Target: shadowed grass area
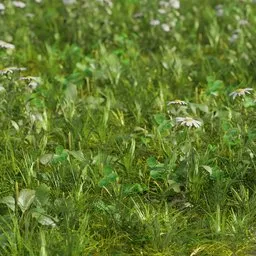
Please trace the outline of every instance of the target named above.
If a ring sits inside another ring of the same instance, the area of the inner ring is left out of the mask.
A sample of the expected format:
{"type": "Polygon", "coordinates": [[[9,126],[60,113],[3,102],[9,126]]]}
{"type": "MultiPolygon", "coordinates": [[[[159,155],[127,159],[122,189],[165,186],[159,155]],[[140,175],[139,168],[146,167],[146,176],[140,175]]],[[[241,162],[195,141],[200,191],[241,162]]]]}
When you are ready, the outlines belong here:
{"type": "Polygon", "coordinates": [[[86,1],[79,0],[33,1],[1,1],[0,2],[0,167],[0,255],[36,255],[44,256],[57,255],[98,255],[207,256],[255,255],[256,166],[255,159],[256,148],[255,96],[255,45],[256,5],[253,0],[238,1],[174,0],[165,1],[151,0],[108,0],[86,1]]]}

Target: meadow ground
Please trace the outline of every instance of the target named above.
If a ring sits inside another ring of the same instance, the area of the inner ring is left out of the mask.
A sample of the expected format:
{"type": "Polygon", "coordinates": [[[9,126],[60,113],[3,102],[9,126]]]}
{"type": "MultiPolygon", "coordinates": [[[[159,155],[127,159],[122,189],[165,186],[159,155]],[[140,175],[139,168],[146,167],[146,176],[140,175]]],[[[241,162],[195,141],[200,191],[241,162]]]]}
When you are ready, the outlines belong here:
{"type": "Polygon", "coordinates": [[[243,256],[256,255],[256,125],[255,116],[256,96],[255,92],[256,72],[256,1],[252,0],[164,0],[97,0],[93,1],[73,0],[33,0],[21,1],[0,0],[0,217],[0,255],[29,256],[84,256],[121,256],[130,255],[161,256],[243,256]]]}

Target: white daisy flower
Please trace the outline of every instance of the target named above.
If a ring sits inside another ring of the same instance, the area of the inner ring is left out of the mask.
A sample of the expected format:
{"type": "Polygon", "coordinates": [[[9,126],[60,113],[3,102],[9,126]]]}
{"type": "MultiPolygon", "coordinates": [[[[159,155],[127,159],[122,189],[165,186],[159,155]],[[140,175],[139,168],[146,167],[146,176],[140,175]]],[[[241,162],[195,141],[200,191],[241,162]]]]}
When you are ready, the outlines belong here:
{"type": "Polygon", "coordinates": [[[169,2],[164,1],[160,1],[159,4],[161,6],[166,8],[169,7],[170,3],[169,5],[169,2]]]}
{"type": "Polygon", "coordinates": [[[104,1],[109,7],[113,7],[113,4],[112,0],[106,0],[104,1]]]}
{"type": "Polygon", "coordinates": [[[35,81],[31,81],[28,85],[32,90],[35,90],[39,85],[39,83],[35,81]]]}
{"type": "Polygon", "coordinates": [[[161,14],[166,14],[166,10],[162,9],[160,9],[157,11],[161,14]]]}
{"type": "Polygon", "coordinates": [[[155,19],[153,20],[151,20],[150,23],[151,26],[156,26],[160,24],[160,21],[155,19]]]}
{"type": "Polygon", "coordinates": [[[40,77],[27,76],[25,77],[20,77],[19,81],[20,80],[28,82],[28,86],[33,90],[37,88],[40,85],[41,81],[40,77]]]}
{"type": "Polygon", "coordinates": [[[103,5],[106,4],[110,6],[111,8],[113,6],[113,2],[110,0],[95,0],[98,2],[103,5]]]}
{"type": "Polygon", "coordinates": [[[26,6],[27,5],[23,2],[19,1],[12,1],[13,6],[14,6],[18,8],[25,8],[26,6]]]}
{"type": "Polygon", "coordinates": [[[166,104],[169,105],[174,104],[181,105],[186,105],[188,104],[184,101],[177,99],[176,100],[170,101],[166,104]]]}
{"type": "Polygon", "coordinates": [[[234,43],[236,40],[237,42],[237,40],[239,37],[240,36],[236,33],[232,34],[232,35],[229,39],[230,43],[234,43]]]}
{"type": "Polygon", "coordinates": [[[236,90],[235,91],[230,93],[229,96],[230,96],[234,99],[233,100],[238,96],[245,96],[247,94],[251,94],[250,90],[251,91],[254,89],[252,88],[242,88],[241,90],[241,88],[236,90]]]}
{"type": "Polygon", "coordinates": [[[190,127],[192,127],[199,128],[202,124],[203,123],[190,117],[178,117],[177,116],[176,121],[179,125],[190,127]]]}
{"type": "Polygon", "coordinates": [[[225,14],[224,13],[223,5],[219,4],[220,5],[215,6],[216,16],[221,17],[225,14]]]}
{"type": "Polygon", "coordinates": [[[170,26],[167,24],[161,24],[161,29],[162,27],[163,31],[168,32],[170,31],[170,26]]]}
{"type": "Polygon", "coordinates": [[[77,0],[63,0],[63,3],[66,5],[71,5],[77,2],[75,1],[77,0]]]}
{"type": "Polygon", "coordinates": [[[144,16],[143,13],[139,12],[137,14],[136,12],[133,16],[133,18],[138,19],[143,17],[144,16]]]}
{"type": "Polygon", "coordinates": [[[24,76],[20,77],[20,80],[29,81],[29,82],[32,81],[39,81],[40,79],[40,77],[29,76],[23,77],[24,76]]]}
{"type": "Polygon", "coordinates": [[[238,21],[238,24],[241,26],[245,26],[249,25],[249,24],[248,20],[242,19],[238,21]]]}
{"type": "Polygon", "coordinates": [[[1,84],[0,86],[0,93],[2,93],[6,91],[6,90],[1,84]]]}
{"type": "Polygon", "coordinates": [[[0,40],[0,48],[10,49],[14,49],[15,47],[15,45],[8,43],[4,41],[0,40]]]}
{"type": "Polygon", "coordinates": [[[30,18],[34,18],[35,14],[31,13],[26,13],[26,17],[30,18]]]}
{"type": "Polygon", "coordinates": [[[175,9],[179,9],[180,7],[180,1],[178,0],[169,0],[169,3],[171,7],[175,9]]]}
{"type": "Polygon", "coordinates": [[[232,33],[232,34],[229,39],[230,43],[233,43],[238,40],[240,31],[242,30],[238,29],[236,30],[232,33]]]}
{"type": "Polygon", "coordinates": [[[0,11],[4,11],[5,9],[5,5],[1,3],[0,4],[0,11]]]}
{"type": "Polygon", "coordinates": [[[18,71],[24,71],[27,69],[25,68],[21,67],[23,68],[13,67],[9,67],[7,68],[6,68],[2,70],[0,70],[0,75],[12,74],[13,72],[18,71]]]}

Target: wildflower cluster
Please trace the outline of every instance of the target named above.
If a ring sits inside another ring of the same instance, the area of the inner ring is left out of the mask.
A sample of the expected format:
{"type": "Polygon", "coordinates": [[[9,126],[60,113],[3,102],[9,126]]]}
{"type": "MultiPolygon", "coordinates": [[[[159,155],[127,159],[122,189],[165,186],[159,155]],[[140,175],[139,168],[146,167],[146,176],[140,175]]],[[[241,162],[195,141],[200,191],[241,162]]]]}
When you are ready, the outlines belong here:
{"type": "Polygon", "coordinates": [[[10,43],[8,43],[4,41],[0,40],[0,48],[10,49],[14,49],[15,47],[16,46],[10,43]]]}
{"type": "MultiPolygon", "coordinates": [[[[202,126],[202,122],[191,117],[185,116],[187,117],[176,117],[175,120],[177,125],[185,126],[191,128],[193,127],[198,128],[202,126]]],[[[167,106],[174,105],[183,106],[187,106],[188,104],[187,102],[177,99],[175,100],[169,101],[167,104],[167,106]]]]}
{"type": "MultiPolygon", "coordinates": [[[[6,77],[11,83],[18,86],[13,86],[11,90],[15,90],[21,98],[29,98],[33,99],[36,95],[36,91],[37,87],[41,84],[41,78],[34,76],[21,76],[22,72],[27,71],[27,68],[23,67],[8,67],[0,70],[0,79],[1,75],[4,82],[6,77]]],[[[45,114],[42,114],[40,110],[29,100],[24,101],[25,112],[23,113],[26,120],[20,119],[17,121],[11,120],[12,126],[17,130],[19,130],[21,126],[25,123],[31,123],[31,130],[34,125],[38,133],[42,129],[46,129],[46,119],[45,114]]],[[[5,87],[5,83],[0,85],[0,95],[8,91],[7,87],[5,87]]],[[[4,95],[7,97],[9,94],[4,95]]]]}
{"type": "Polygon", "coordinates": [[[0,3],[0,15],[2,11],[3,13],[5,9],[5,5],[2,3],[0,3]]]}
{"type": "Polygon", "coordinates": [[[163,31],[166,32],[170,32],[172,28],[173,28],[176,26],[177,18],[173,10],[177,10],[176,11],[180,8],[180,1],[178,0],[170,0],[168,1],[160,1],[159,3],[159,7],[157,15],[156,13],[157,18],[151,20],[150,23],[151,26],[154,27],[160,26],[163,31]]]}
{"type": "Polygon", "coordinates": [[[24,2],[20,1],[12,1],[13,6],[17,7],[18,8],[25,8],[26,6],[26,4],[24,2]]]}
{"type": "MultiPolygon", "coordinates": [[[[177,124],[181,125],[182,126],[186,126],[190,128],[193,127],[198,128],[202,126],[202,122],[198,120],[191,117],[185,116],[187,117],[176,117],[175,119],[177,124]]],[[[230,93],[229,96],[232,97],[233,101],[236,97],[242,97],[248,95],[246,94],[251,94],[251,93],[253,90],[253,88],[240,88],[230,93]]],[[[177,99],[175,100],[174,100],[167,102],[167,106],[173,105],[186,106],[187,104],[186,102],[178,99],[177,99]]]]}

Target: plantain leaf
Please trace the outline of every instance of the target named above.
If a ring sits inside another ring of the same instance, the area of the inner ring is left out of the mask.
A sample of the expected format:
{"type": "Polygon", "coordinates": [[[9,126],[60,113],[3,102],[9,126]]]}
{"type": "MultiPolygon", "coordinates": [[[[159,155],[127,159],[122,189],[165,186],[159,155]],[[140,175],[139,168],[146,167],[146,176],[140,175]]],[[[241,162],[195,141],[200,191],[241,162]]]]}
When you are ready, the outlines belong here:
{"type": "Polygon", "coordinates": [[[0,200],[0,203],[4,204],[10,209],[13,211],[15,210],[15,201],[14,197],[10,196],[7,196],[5,197],[0,200]]]}
{"type": "Polygon", "coordinates": [[[23,213],[27,210],[28,210],[30,206],[33,202],[35,198],[35,190],[25,189],[24,189],[19,192],[18,201],[18,205],[23,213]]]}

